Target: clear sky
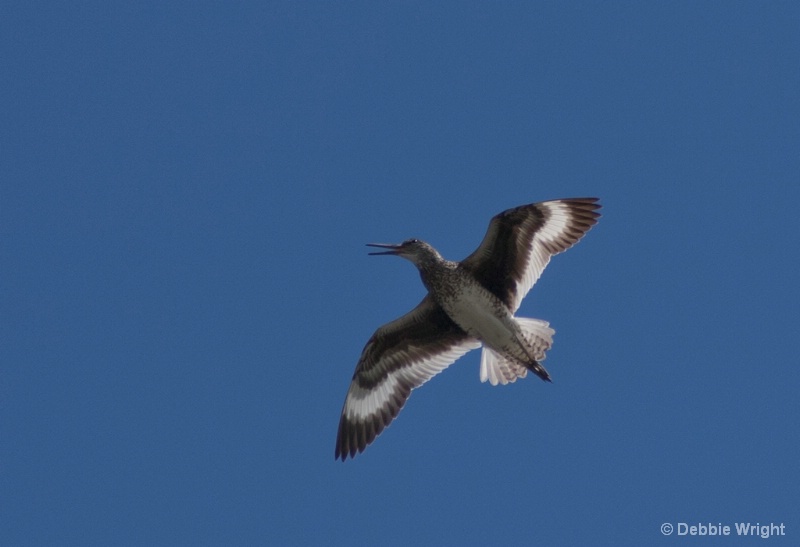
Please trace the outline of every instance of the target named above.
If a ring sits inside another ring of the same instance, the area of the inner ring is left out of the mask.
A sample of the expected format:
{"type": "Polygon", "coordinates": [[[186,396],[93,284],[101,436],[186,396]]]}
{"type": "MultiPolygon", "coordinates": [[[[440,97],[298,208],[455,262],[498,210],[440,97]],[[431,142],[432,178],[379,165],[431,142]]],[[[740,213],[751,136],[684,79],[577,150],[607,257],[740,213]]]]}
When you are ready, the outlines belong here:
{"type": "Polygon", "coordinates": [[[784,523],[786,535],[769,544],[800,543],[800,359],[798,353],[800,242],[800,5],[796,2],[5,2],[0,12],[0,545],[623,545],[707,543],[659,531],[662,523],[784,523]],[[600,222],[577,246],[554,259],[518,313],[548,320],[557,332],[546,362],[553,384],[532,377],[498,388],[479,383],[479,352],[472,352],[413,394],[400,416],[365,453],[344,463],[333,460],[340,409],[359,354],[374,329],[414,307],[425,292],[411,263],[393,257],[368,257],[365,243],[425,238],[449,258],[462,259],[478,245],[492,215],[515,205],[570,196],[598,196],[604,205],[600,222]]]}

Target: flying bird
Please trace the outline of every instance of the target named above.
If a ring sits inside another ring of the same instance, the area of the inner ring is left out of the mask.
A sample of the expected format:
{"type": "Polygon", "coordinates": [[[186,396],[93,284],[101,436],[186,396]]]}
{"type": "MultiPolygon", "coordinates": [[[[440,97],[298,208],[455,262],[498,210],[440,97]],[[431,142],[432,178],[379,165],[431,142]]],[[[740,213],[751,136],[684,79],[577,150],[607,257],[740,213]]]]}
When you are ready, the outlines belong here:
{"type": "Polygon", "coordinates": [[[443,370],[467,352],[483,346],[480,365],[480,379],[493,385],[506,384],[525,377],[529,370],[547,382],[551,377],[541,363],[551,346],[554,331],[545,320],[514,317],[524,297],[539,278],[552,256],[565,251],[579,241],[598,220],[598,198],[569,198],[536,203],[509,209],[492,218],[487,232],[478,248],[461,262],[445,260],[429,243],[416,239],[409,239],[399,244],[367,244],[388,250],[369,254],[399,256],[412,262],[417,268],[428,293],[412,311],[378,329],[368,341],[357,364],[342,410],[335,449],[335,459],[345,460],[365,450],[399,413],[412,391],[443,370]]]}

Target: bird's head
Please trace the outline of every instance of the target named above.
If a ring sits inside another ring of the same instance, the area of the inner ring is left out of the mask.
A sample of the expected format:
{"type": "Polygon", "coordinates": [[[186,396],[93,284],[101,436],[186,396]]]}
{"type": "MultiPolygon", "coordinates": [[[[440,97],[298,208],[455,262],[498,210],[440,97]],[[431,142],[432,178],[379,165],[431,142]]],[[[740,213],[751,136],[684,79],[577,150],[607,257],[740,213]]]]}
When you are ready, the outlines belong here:
{"type": "Polygon", "coordinates": [[[441,259],[439,253],[429,244],[423,241],[416,239],[409,239],[399,244],[368,244],[366,246],[390,249],[386,251],[368,253],[371,255],[394,255],[402,257],[410,261],[419,266],[429,261],[434,260],[441,259]]]}

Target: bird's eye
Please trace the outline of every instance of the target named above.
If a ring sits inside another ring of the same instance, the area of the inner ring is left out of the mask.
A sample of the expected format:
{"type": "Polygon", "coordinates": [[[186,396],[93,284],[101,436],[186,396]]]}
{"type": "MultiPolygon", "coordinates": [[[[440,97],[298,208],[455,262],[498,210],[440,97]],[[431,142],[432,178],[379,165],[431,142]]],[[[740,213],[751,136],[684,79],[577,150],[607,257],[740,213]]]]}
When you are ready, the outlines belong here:
{"type": "Polygon", "coordinates": [[[414,244],[419,243],[419,240],[415,238],[414,238],[407,240],[407,243],[414,244]]]}

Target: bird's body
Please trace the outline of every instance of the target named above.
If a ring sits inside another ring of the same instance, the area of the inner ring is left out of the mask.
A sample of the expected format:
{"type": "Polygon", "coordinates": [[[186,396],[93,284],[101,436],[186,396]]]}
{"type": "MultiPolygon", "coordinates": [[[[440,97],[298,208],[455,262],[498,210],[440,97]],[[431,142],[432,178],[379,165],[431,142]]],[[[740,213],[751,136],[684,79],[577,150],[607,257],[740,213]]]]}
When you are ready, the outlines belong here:
{"type": "Polygon", "coordinates": [[[477,250],[460,263],[446,260],[429,244],[416,239],[408,240],[399,245],[370,244],[391,250],[375,254],[394,254],[410,260],[417,267],[428,294],[414,310],[377,330],[365,347],[356,369],[341,416],[335,456],[343,460],[360,452],[394,419],[412,391],[467,352],[482,345],[481,380],[497,385],[516,381],[531,370],[544,380],[551,380],[541,363],[551,345],[554,332],[544,320],[514,317],[522,299],[541,274],[550,257],[572,246],[596,223],[598,206],[596,198],[576,198],[537,203],[508,210],[494,217],[483,241],[477,250]]]}
{"type": "Polygon", "coordinates": [[[549,376],[534,357],[535,350],[524,336],[521,328],[506,304],[477,281],[473,274],[456,262],[445,260],[431,247],[425,242],[418,242],[424,253],[432,251],[436,256],[426,259],[423,266],[417,264],[423,282],[432,298],[462,330],[496,352],[509,357],[535,371],[544,379],[549,380],[549,376]]]}

